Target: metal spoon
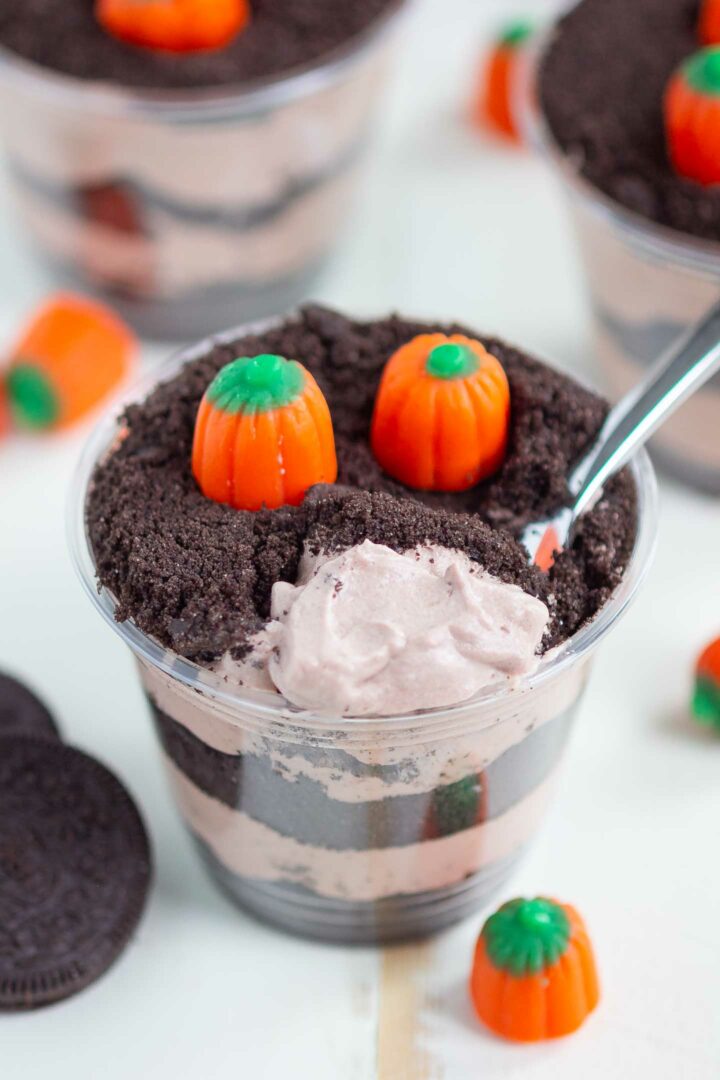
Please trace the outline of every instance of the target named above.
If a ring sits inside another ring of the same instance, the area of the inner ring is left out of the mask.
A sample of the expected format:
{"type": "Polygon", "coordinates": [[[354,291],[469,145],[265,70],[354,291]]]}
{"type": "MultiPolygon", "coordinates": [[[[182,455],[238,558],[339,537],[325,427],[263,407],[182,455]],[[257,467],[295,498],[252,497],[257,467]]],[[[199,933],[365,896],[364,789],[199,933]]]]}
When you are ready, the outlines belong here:
{"type": "Polygon", "coordinates": [[[547,570],[552,565],[554,553],[561,550],[571,541],[578,518],[591,506],[609,478],[619,471],[670,415],[720,369],[720,302],[678,342],[673,345],[652,368],[646,378],[612,409],[593,446],[569,477],[568,488],[575,501],[548,519],[527,525],[520,539],[528,553],[530,561],[547,570]]]}

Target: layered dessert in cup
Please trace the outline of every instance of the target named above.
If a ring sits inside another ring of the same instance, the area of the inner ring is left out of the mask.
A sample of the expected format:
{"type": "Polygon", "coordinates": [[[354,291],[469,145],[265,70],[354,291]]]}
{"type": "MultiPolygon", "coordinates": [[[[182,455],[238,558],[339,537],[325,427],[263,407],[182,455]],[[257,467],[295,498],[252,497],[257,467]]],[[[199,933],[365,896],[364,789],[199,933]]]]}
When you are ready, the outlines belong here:
{"type": "Polygon", "coordinates": [[[656,526],[654,475],[645,453],[613,481],[580,526],[573,543],[545,572],[530,564],[516,538],[523,526],[564,503],[568,470],[597,432],[608,410],[604,400],[567,377],[499,340],[456,326],[439,326],[393,317],[360,323],[328,309],[309,306],[282,321],[235,330],[172,358],[156,385],[96,432],[83,457],[72,505],[71,530],[75,561],[89,597],[135,654],[178,809],[208,868],[227,893],[260,918],[298,934],[344,942],[388,941],[435,931],[471,913],[504,883],[535,834],[552,793],[596,649],[632,600],[648,564],[656,526]],[[256,490],[261,477],[285,486],[266,500],[256,490]],[[315,450],[298,463],[310,415],[315,450]]]}
{"type": "Polygon", "coordinates": [[[371,136],[401,0],[316,0],[312,3],[266,0],[252,4],[249,22],[225,48],[178,54],[123,43],[98,25],[90,0],[48,0],[30,5],[0,0],[0,130],[14,195],[28,239],[65,283],[97,291],[144,335],[184,341],[238,322],[282,311],[304,298],[338,241],[348,216],[371,136]]]}
{"type": "MultiPolygon", "coordinates": [[[[582,0],[541,40],[535,60],[532,131],[562,181],[569,202],[586,272],[594,317],[598,357],[613,396],[619,397],[640,380],[649,366],[720,298],[720,186],[680,176],[671,158],[663,108],[673,75],[701,48],[699,0],[582,0]]],[[[716,377],[663,426],[651,445],[659,463],[677,477],[707,491],[720,494],[720,380],[716,377]]]]}

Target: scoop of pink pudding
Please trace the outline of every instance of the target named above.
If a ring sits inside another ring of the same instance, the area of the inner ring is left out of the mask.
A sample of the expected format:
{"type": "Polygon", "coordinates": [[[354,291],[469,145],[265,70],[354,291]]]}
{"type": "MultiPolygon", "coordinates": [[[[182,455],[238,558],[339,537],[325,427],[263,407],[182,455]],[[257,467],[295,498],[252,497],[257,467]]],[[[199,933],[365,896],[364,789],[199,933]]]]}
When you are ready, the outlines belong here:
{"type": "Polygon", "coordinates": [[[545,604],[517,587],[500,581],[462,553],[431,544],[401,554],[367,540],[332,558],[303,559],[297,585],[278,581],[272,589],[272,623],[257,637],[254,651],[241,667],[246,676],[248,665],[267,672],[269,680],[256,678],[255,684],[279,690],[294,705],[328,715],[381,716],[452,705],[467,700],[491,684],[531,673],[539,663],[538,651],[550,616],[545,604]]]}

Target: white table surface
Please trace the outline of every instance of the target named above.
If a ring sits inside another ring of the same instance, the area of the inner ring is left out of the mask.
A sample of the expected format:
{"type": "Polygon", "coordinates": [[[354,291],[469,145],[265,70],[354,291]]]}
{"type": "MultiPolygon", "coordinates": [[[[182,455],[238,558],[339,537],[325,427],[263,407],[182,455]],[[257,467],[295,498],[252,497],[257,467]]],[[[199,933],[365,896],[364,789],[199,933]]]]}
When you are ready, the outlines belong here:
{"type": "MultiPolygon", "coordinates": [[[[719,504],[664,482],[658,556],[642,597],[602,651],[567,759],[561,790],[541,839],[506,894],[546,892],[574,902],[587,917],[596,943],[604,989],[603,1004],[578,1036],[558,1043],[520,1049],[491,1038],[473,1019],[464,986],[481,915],[428,944],[384,951],[324,947],[291,939],[260,926],[234,909],[208,882],[173,811],[130,656],[92,610],[73,576],[64,544],[65,491],[87,428],[71,436],[8,441],[0,447],[0,667],[26,677],[55,707],[69,739],[111,764],[133,792],[149,821],[158,866],[155,887],[138,935],[119,963],[94,987],[67,1003],[34,1014],[0,1016],[0,1075],[4,1080],[235,1077],[261,1080],[467,1080],[502,1077],[542,1080],[610,1080],[632,1076],[668,1080],[717,1080],[720,1070],[720,740],[692,725],[687,716],[691,666],[699,646],[720,630],[719,504]]],[[[592,374],[588,319],[576,258],[557,191],[541,164],[470,132],[462,113],[477,52],[497,17],[508,14],[505,0],[419,0],[409,21],[367,187],[343,252],[317,292],[320,298],[359,312],[379,313],[391,307],[425,316],[451,316],[509,337],[572,370],[592,374]]],[[[0,204],[0,331],[7,337],[46,286],[21,244],[5,197],[0,204]]]]}

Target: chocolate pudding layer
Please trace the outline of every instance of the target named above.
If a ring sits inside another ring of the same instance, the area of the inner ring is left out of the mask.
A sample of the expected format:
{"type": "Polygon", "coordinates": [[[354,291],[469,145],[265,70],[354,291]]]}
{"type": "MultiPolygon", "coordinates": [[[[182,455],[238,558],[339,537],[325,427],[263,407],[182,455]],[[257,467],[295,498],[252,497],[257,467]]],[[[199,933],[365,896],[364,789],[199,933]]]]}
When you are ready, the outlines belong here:
{"type": "MultiPolygon", "coordinates": [[[[345,749],[308,745],[306,740],[286,744],[269,737],[246,743],[239,753],[227,754],[212,747],[161,710],[149,697],[173,789],[203,856],[228,892],[266,921],[287,925],[288,917],[298,929],[315,936],[355,940],[388,940],[438,929],[455,921],[501,884],[532,837],[536,821],[550,797],[574,715],[572,707],[534,728],[484,767],[477,756],[473,772],[467,743],[459,739],[454,754],[443,742],[434,749],[447,759],[447,779],[459,773],[462,778],[449,783],[429,778],[433,752],[429,745],[408,749],[406,759],[380,765],[381,752],[371,764],[345,749]],[[413,897],[410,911],[398,897],[413,897]],[[326,921],[318,927],[318,904],[326,921]]],[[[482,744],[476,735],[474,750],[482,744]]]]}
{"type": "Polygon", "coordinates": [[[265,920],[309,936],[342,941],[394,940],[440,929],[475,909],[505,881],[535,833],[554,788],[559,766],[586,681],[588,665],[581,663],[539,689],[518,691],[501,702],[473,705],[459,722],[452,711],[398,722],[349,720],[325,725],[305,713],[256,714],[251,691],[246,703],[231,708],[214,698],[210,685],[190,688],[141,660],[140,668],[172,790],[183,818],[213,874],[239,902],[265,920]]]}
{"type": "Polygon", "coordinates": [[[709,240],[720,241],[720,187],[705,187],[677,175],[670,164],[666,146],[663,107],[664,91],[677,66],[701,48],[698,30],[700,4],[696,0],[582,0],[558,25],[544,57],[540,73],[540,104],[553,135],[565,155],[589,182],[625,207],[666,227],[709,240]]]}
{"type": "Polygon", "coordinates": [[[132,87],[159,88],[187,88],[244,84],[315,64],[370,27],[385,11],[396,5],[395,0],[265,0],[251,0],[252,18],[247,28],[223,49],[180,55],[126,45],[105,32],[94,16],[94,0],[0,0],[0,45],[37,65],[83,80],[110,82],[132,87]]]}

